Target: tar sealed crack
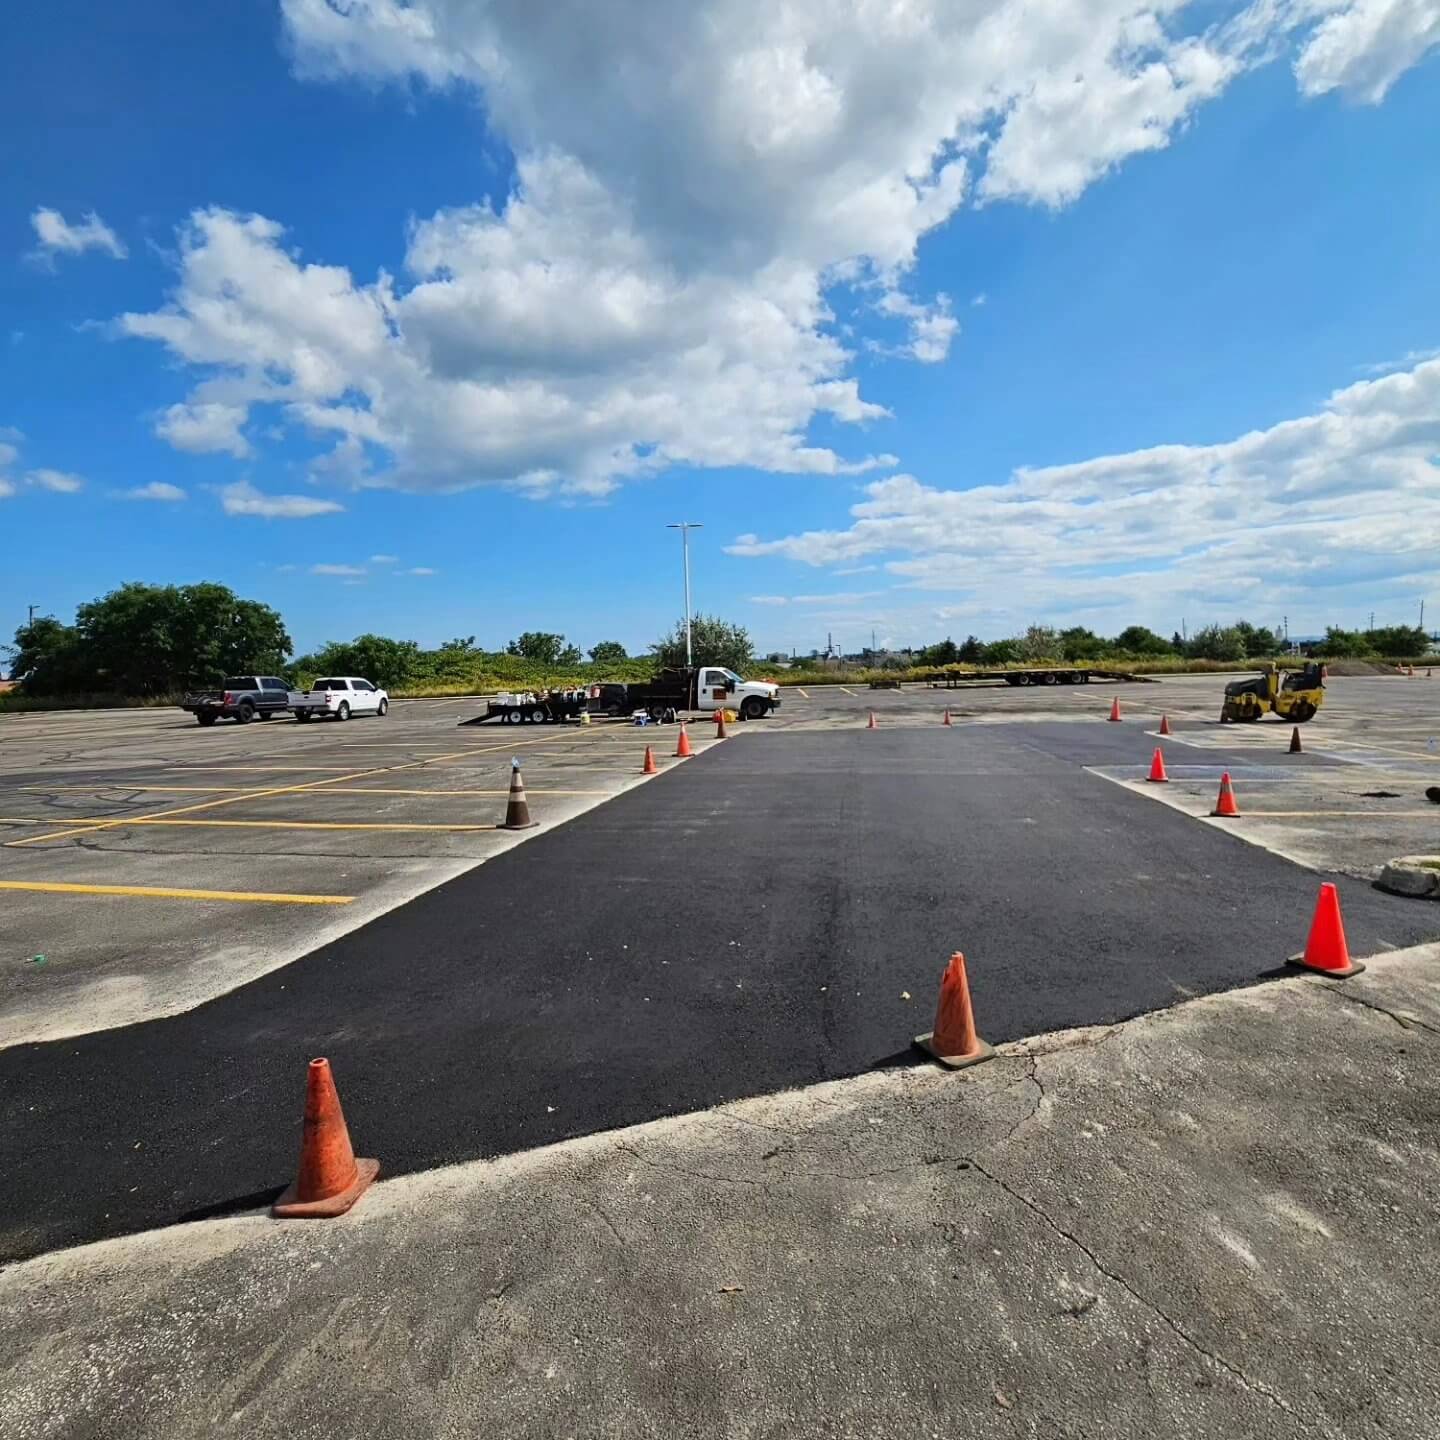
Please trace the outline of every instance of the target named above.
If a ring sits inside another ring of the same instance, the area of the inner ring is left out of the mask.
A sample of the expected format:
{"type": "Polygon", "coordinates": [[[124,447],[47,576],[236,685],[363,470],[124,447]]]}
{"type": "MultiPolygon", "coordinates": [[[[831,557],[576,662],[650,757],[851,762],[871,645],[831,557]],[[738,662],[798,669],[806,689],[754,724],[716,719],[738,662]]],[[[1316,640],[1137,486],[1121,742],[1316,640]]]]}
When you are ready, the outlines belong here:
{"type": "Polygon", "coordinates": [[[1352,989],[1348,989],[1332,984],[1325,984],[1321,987],[1344,1000],[1384,1015],[1391,1019],[1402,1029],[1407,1031],[1418,1028],[1433,1034],[1440,1034],[1440,1028],[1412,1014],[1401,1014],[1352,989]]]}

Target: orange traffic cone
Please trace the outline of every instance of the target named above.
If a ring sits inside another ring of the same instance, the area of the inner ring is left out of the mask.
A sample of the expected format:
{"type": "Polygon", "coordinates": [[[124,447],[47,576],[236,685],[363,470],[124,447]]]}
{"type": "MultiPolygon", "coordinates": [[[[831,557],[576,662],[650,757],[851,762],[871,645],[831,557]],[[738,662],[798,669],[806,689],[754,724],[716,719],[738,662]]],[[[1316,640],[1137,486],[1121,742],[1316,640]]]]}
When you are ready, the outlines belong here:
{"type": "Polygon", "coordinates": [[[1173,734],[1168,719],[1168,715],[1163,714],[1159,728],[1159,735],[1168,737],[1173,734]]]}
{"type": "Polygon", "coordinates": [[[1113,722],[1117,722],[1121,721],[1120,703],[1117,695],[1113,700],[1110,713],[1108,717],[1109,721],[1113,722]]]}
{"type": "Polygon", "coordinates": [[[675,754],[675,758],[689,758],[693,753],[688,736],[688,731],[682,721],[680,728],[675,754]]]}
{"type": "Polygon", "coordinates": [[[507,804],[506,818],[501,828],[505,830],[521,830],[534,827],[536,823],[531,819],[524,787],[519,759],[512,759],[512,775],[507,804]]]}
{"type": "Polygon", "coordinates": [[[715,738],[721,740],[728,738],[725,720],[725,713],[723,708],[715,710],[716,733],[715,738]]]}
{"type": "Polygon", "coordinates": [[[347,1212],[376,1178],[380,1168],[378,1160],[355,1158],[328,1059],[316,1058],[308,1066],[300,1161],[297,1178],[274,1203],[271,1214],[277,1218],[334,1218],[347,1212]]]}
{"type": "Polygon", "coordinates": [[[1240,815],[1233,788],[1231,778],[1228,772],[1223,772],[1215,809],[1211,812],[1213,816],[1222,817],[1236,817],[1240,815]]]}
{"type": "Polygon", "coordinates": [[[951,957],[942,978],[933,1032],[915,1038],[915,1044],[947,1068],[962,1068],[993,1057],[995,1049],[977,1036],[974,1021],[963,953],[955,952],[951,957]]]}
{"type": "Polygon", "coordinates": [[[872,709],[869,713],[868,723],[866,728],[870,730],[874,730],[878,728],[875,712],[872,709]]]}
{"type": "Polygon", "coordinates": [[[1292,735],[1288,749],[1288,753],[1303,753],[1303,747],[1300,732],[1297,725],[1292,728],[1292,735]]]}
{"type": "Polygon", "coordinates": [[[1321,884],[1311,928],[1303,955],[1290,958],[1292,964],[1338,978],[1346,978],[1361,972],[1366,967],[1351,959],[1344,931],[1337,891],[1334,883],[1326,882],[1321,884]]]}
{"type": "Polygon", "coordinates": [[[651,746],[647,745],[645,748],[644,759],[642,770],[642,774],[651,775],[658,773],[658,767],[655,760],[651,746]]]}
{"type": "Polygon", "coordinates": [[[951,712],[949,708],[947,708],[944,713],[942,724],[946,727],[952,727],[952,721],[951,712]]]}
{"type": "Polygon", "coordinates": [[[1168,776],[1166,772],[1163,755],[1161,748],[1156,746],[1147,780],[1154,783],[1168,783],[1168,776]]]}

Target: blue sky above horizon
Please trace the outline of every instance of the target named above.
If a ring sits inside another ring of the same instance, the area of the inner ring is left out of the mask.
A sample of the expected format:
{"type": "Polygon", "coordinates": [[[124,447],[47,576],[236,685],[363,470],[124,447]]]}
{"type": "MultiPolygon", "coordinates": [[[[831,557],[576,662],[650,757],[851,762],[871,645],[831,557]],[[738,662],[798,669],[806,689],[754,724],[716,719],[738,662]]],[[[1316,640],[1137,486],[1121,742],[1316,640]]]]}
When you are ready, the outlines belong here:
{"type": "Polygon", "coordinates": [[[1031,622],[1170,629],[1242,616],[1299,632],[1440,613],[1440,0],[1256,0],[1251,4],[1054,0],[1040,30],[1020,0],[957,7],[707,0],[692,7],[555,5],[544,25],[521,3],[288,0],[220,8],[18,0],[0,54],[0,148],[8,181],[0,224],[0,615],[59,614],[125,580],[220,580],[280,608],[300,649],[370,629],[431,643],[462,633],[497,646],[525,627],[644,648],[681,608],[675,519],[704,522],[692,550],[696,606],[748,623],[762,649],[906,642],[1009,634],[1031,622]]]}

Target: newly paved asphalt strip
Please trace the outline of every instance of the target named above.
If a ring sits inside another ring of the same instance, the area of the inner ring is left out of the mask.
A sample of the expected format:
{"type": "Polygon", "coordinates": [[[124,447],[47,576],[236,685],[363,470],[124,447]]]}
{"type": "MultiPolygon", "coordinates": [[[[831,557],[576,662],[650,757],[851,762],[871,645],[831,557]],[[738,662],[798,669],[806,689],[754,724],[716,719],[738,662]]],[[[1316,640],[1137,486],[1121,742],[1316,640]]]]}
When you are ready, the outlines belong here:
{"type": "MultiPolygon", "coordinates": [[[[929,1028],[938,976],[953,948],[966,951],[982,1035],[997,1042],[1062,1026],[1115,1020],[1198,993],[1254,982],[1302,946],[1319,877],[1086,772],[1075,763],[1142,763],[1154,744],[1135,728],[1020,725],[746,736],[521,847],[265,978],[179,1017],[0,1054],[0,1259],[263,1202],[294,1173],[306,1060],[330,1056],[357,1149],[393,1173],[506,1151],[905,1060],[910,1037],[929,1028]]],[[[1440,912],[1342,882],[1346,926],[1357,954],[1435,937],[1440,912]]]]}

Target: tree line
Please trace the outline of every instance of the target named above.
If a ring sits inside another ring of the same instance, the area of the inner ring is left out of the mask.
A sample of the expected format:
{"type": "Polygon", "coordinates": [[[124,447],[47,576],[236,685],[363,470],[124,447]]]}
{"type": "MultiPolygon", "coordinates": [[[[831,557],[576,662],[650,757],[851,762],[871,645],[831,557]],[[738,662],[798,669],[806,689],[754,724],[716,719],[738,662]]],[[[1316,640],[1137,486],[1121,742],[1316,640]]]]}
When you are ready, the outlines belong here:
{"type": "MultiPolygon", "coordinates": [[[[227,675],[276,674],[299,686],[326,674],[360,675],[387,689],[462,686],[482,676],[517,684],[644,678],[658,665],[685,663],[685,628],[682,620],[644,656],[630,656],[621,642],[601,639],[584,652],[560,633],[525,631],[497,652],[481,648],[473,635],[453,638],[433,648],[372,633],[326,644],[295,657],[292,640],[279,613],[267,604],[243,599],[223,584],[164,586],[133,582],[78,607],[72,625],[46,614],[18,628],[8,654],[10,671],[26,697],[65,698],[86,695],[157,699],[219,684],[227,675]]],[[[753,661],[753,648],[746,630],[710,615],[693,619],[696,661],[742,669],[753,661]]]]}

